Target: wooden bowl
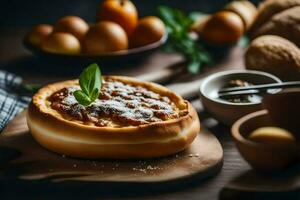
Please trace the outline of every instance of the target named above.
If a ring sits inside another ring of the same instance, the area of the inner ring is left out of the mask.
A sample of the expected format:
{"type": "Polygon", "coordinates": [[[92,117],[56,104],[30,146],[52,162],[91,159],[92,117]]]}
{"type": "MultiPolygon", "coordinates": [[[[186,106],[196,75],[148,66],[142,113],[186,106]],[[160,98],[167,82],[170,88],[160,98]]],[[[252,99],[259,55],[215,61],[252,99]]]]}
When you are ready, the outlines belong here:
{"type": "Polygon", "coordinates": [[[56,53],[52,53],[44,51],[38,47],[34,46],[24,39],[22,44],[30,51],[35,55],[39,57],[44,59],[48,59],[52,61],[68,63],[82,63],[82,64],[95,62],[103,64],[116,64],[121,65],[127,62],[133,61],[139,61],[145,58],[157,50],[166,43],[168,36],[167,32],[161,39],[153,43],[140,47],[124,50],[112,52],[101,54],[89,54],[81,53],[77,55],[69,55],[56,53]]]}
{"type": "Polygon", "coordinates": [[[262,127],[271,126],[276,126],[272,121],[269,115],[267,110],[262,110],[247,115],[238,120],[232,127],[231,132],[235,143],[240,153],[245,160],[254,168],[259,170],[268,171],[277,171],[285,168],[293,163],[297,160],[297,144],[286,147],[281,147],[257,143],[247,139],[250,134],[251,133],[258,128],[262,127]]]}
{"type": "Polygon", "coordinates": [[[300,117],[300,88],[294,88],[292,89],[287,89],[279,93],[271,95],[268,95],[264,96],[263,101],[263,106],[268,110],[270,117],[272,120],[276,125],[286,129],[293,133],[297,140],[299,141],[300,139],[300,127],[299,123],[300,117]]]}
{"type": "Polygon", "coordinates": [[[218,98],[218,91],[226,85],[231,80],[238,79],[246,81],[255,85],[258,84],[263,84],[281,82],[281,80],[275,76],[268,73],[258,71],[248,70],[230,70],[216,73],[211,75],[204,79],[200,87],[200,97],[205,108],[213,117],[224,124],[228,125],[232,125],[238,119],[245,115],[262,109],[261,98],[259,98],[257,102],[241,103],[234,103],[218,98]]]}

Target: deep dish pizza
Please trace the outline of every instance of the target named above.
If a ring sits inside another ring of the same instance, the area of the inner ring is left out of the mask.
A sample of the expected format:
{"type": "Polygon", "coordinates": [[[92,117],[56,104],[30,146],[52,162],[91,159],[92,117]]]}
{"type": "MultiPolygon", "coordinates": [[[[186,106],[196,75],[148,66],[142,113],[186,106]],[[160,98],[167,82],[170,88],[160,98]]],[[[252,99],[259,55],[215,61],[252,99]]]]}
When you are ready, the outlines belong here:
{"type": "Polygon", "coordinates": [[[87,106],[79,104],[73,94],[79,87],[78,80],[60,82],[48,85],[41,89],[34,95],[28,110],[27,119],[28,125],[33,136],[42,146],[55,152],[75,157],[88,158],[115,158],[119,159],[136,158],[146,158],[164,156],[172,154],[183,150],[192,142],[198,133],[200,128],[199,120],[196,112],[189,102],[185,101],[181,97],[164,87],[153,83],[139,81],[133,78],[118,76],[104,76],[103,82],[99,96],[94,102],[87,106]]]}

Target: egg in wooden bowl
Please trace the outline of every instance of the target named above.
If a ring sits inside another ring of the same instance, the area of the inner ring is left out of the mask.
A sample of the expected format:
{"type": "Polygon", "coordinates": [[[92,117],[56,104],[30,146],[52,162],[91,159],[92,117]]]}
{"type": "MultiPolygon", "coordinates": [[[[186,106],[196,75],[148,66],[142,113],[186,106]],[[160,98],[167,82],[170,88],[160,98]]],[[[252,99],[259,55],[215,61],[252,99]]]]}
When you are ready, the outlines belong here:
{"type": "Polygon", "coordinates": [[[284,129],[278,127],[271,119],[267,110],[261,110],[247,115],[243,117],[236,121],[232,127],[231,131],[235,144],[243,158],[255,169],[262,171],[273,172],[282,170],[290,166],[298,161],[298,157],[297,152],[299,148],[294,136],[288,131],[284,129]]]}

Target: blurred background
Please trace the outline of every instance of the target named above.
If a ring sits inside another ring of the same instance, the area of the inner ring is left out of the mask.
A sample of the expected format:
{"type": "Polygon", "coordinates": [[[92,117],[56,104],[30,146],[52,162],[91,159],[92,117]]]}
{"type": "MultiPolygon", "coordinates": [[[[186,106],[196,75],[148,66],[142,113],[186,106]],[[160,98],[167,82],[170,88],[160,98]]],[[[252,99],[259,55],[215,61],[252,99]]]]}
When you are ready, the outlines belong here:
{"type": "MultiPolygon", "coordinates": [[[[101,0],[31,0],[5,0],[1,2],[0,11],[0,27],[9,26],[25,26],[34,25],[40,23],[54,23],[59,18],[66,15],[77,15],[90,22],[95,21],[95,14],[101,0]]],[[[181,9],[185,11],[191,11],[214,12],[218,10],[231,0],[132,0],[138,9],[141,16],[150,15],[156,12],[157,5],[166,5],[181,9]]],[[[250,0],[257,4],[260,0],[250,0]]]]}
{"type": "MultiPolygon", "coordinates": [[[[40,74],[47,74],[48,82],[56,80],[61,76],[63,79],[67,75],[73,77],[79,73],[74,65],[53,63],[48,60],[38,59],[29,51],[23,46],[23,38],[34,25],[43,23],[53,24],[62,17],[68,15],[76,15],[91,23],[95,22],[96,17],[96,13],[102,0],[23,0],[2,0],[0,8],[0,69],[7,70],[23,77],[25,82],[44,82],[44,78],[40,74]],[[60,70],[51,70],[54,66],[60,70]],[[70,71],[68,67],[72,67],[70,71]]],[[[164,5],[182,10],[186,13],[195,11],[198,12],[213,13],[219,10],[232,0],[146,0],[132,0],[137,8],[140,17],[156,14],[158,6],[164,5]]],[[[144,62],[143,67],[135,70],[125,69],[129,65],[134,65],[132,62],[122,63],[122,67],[114,71],[111,67],[103,69],[105,73],[121,74],[132,75],[132,76],[154,70],[154,67],[161,68],[171,65],[183,59],[177,55],[172,56],[163,54],[155,55],[153,59],[149,59],[144,62]],[[163,59],[165,62],[154,61],[163,59]]],[[[260,0],[249,0],[257,5],[260,0]]]]}

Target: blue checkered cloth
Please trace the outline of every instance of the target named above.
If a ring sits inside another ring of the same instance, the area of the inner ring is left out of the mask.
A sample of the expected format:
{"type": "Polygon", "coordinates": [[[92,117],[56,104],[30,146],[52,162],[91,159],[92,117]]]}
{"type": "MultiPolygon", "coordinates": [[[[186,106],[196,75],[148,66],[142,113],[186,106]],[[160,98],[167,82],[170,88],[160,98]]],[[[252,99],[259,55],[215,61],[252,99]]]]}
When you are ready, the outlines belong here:
{"type": "Polygon", "coordinates": [[[0,70],[0,133],[5,126],[14,116],[20,112],[27,106],[30,101],[30,97],[25,96],[18,94],[18,92],[22,86],[22,79],[19,77],[13,74],[0,70]]]}

